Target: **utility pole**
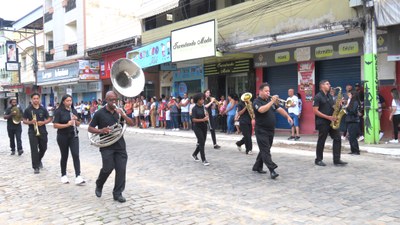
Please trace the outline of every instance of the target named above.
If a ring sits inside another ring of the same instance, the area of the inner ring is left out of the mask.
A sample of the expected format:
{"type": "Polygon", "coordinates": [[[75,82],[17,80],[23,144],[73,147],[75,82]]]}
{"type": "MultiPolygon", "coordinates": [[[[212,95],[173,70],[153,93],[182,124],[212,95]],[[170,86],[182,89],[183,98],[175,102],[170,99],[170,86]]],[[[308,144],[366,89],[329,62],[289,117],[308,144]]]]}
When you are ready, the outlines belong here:
{"type": "Polygon", "coordinates": [[[33,70],[35,82],[34,83],[33,91],[35,92],[39,91],[36,89],[38,89],[37,82],[38,79],[37,78],[38,67],[37,52],[37,50],[36,35],[36,31],[35,29],[33,33],[34,37],[34,41],[33,58],[33,70]]]}
{"type": "Polygon", "coordinates": [[[377,43],[376,26],[375,22],[374,13],[373,0],[364,0],[365,29],[364,32],[364,98],[364,131],[365,143],[370,144],[378,144],[379,142],[380,120],[378,110],[378,97],[379,84],[377,74],[377,43]]]}

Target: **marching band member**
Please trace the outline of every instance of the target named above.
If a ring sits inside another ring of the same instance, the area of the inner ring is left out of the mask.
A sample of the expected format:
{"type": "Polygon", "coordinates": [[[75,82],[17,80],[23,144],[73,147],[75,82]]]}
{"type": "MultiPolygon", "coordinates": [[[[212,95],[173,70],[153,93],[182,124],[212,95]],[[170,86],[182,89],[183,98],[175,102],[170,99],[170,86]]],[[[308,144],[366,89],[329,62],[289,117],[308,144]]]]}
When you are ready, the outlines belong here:
{"type": "MultiPolygon", "coordinates": [[[[252,137],[251,139],[252,133],[252,118],[249,113],[247,107],[246,109],[246,104],[241,97],[242,101],[241,100],[238,104],[238,109],[239,121],[240,129],[242,133],[243,137],[240,141],[236,142],[236,144],[239,150],[241,150],[241,145],[245,144],[246,152],[246,154],[252,155],[252,137]]],[[[250,96],[249,102],[250,102],[251,97],[250,96]]],[[[250,104],[252,104],[251,103],[247,103],[250,104]]]]}
{"type": "Polygon", "coordinates": [[[207,116],[206,111],[204,104],[204,96],[201,92],[193,96],[193,98],[195,105],[192,110],[192,128],[197,138],[197,143],[196,148],[192,155],[192,158],[196,161],[200,161],[197,156],[200,151],[200,153],[201,159],[204,166],[208,166],[209,164],[210,163],[206,160],[205,153],[205,145],[207,134],[207,123],[209,123],[209,113],[207,116]]]}
{"type": "Polygon", "coordinates": [[[15,155],[15,140],[16,138],[18,155],[22,155],[24,151],[23,150],[21,138],[22,128],[20,121],[13,121],[13,116],[18,116],[17,114],[19,109],[19,114],[22,115],[23,111],[21,107],[18,104],[16,99],[12,99],[8,102],[10,103],[10,107],[8,107],[5,111],[4,119],[8,120],[7,121],[7,130],[10,141],[11,155],[15,155]]]}
{"type": "MultiPolygon", "coordinates": [[[[211,109],[212,104],[216,104],[212,101],[213,99],[212,97],[211,99],[211,94],[210,90],[205,90],[204,93],[205,96],[204,101],[204,107],[206,108],[208,115],[212,115],[211,109]]],[[[216,123],[214,119],[211,116],[209,119],[210,127],[210,131],[214,147],[214,149],[220,149],[220,146],[217,144],[215,132],[216,123]]]]}
{"type": "MultiPolygon", "coordinates": [[[[101,197],[104,184],[111,173],[115,168],[115,182],[113,192],[113,199],[121,203],[127,200],[121,195],[125,188],[126,178],[126,166],[128,157],[124,137],[121,137],[120,139],[110,146],[100,147],[100,150],[102,158],[102,168],[96,181],[96,186],[95,193],[97,197],[101,197]]],[[[111,132],[110,126],[112,126],[119,121],[119,115],[124,119],[128,125],[132,126],[134,125],[133,120],[128,117],[123,111],[124,110],[114,107],[118,100],[117,95],[114,91],[108,91],[106,94],[106,106],[97,111],[89,125],[88,131],[92,133],[101,134],[107,134],[111,132]]]]}
{"type": "Polygon", "coordinates": [[[267,166],[270,172],[271,179],[274,179],[280,175],[274,171],[278,167],[272,160],[270,150],[273,142],[275,126],[276,122],[275,111],[279,113],[287,119],[288,123],[292,124],[293,121],[284,109],[279,106],[280,105],[276,103],[279,97],[275,96],[270,97],[270,87],[268,83],[262,83],[259,88],[259,96],[254,100],[253,105],[255,116],[255,133],[257,141],[260,151],[258,155],[255,163],[253,166],[253,171],[260,173],[267,173],[263,169],[263,162],[267,166]]]}
{"type": "Polygon", "coordinates": [[[57,142],[59,146],[61,155],[60,163],[61,169],[61,182],[65,184],[69,183],[69,181],[66,172],[69,150],[70,148],[74,166],[75,174],[75,184],[80,185],[85,183],[85,180],[81,177],[79,153],[79,139],[77,127],[80,125],[77,112],[73,106],[72,101],[72,96],[67,94],[62,97],[61,102],[58,109],[55,111],[53,124],[54,128],[58,129],[57,134],[57,142]]]}
{"type": "Polygon", "coordinates": [[[49,115],[47,109],[40,105],[40,94],[34,92],[31,96],[31,105],[24,111],[23,118],[23,123],[29,125],[28,133],[31,151],[31,155],[32,165],[35,174],[40,173],[40,169],[44,167],[43,166],[42,159],[47,149],[47,144],[48,142],[46,126],[44,126],[48,123],[53,119],[49,115]]]}

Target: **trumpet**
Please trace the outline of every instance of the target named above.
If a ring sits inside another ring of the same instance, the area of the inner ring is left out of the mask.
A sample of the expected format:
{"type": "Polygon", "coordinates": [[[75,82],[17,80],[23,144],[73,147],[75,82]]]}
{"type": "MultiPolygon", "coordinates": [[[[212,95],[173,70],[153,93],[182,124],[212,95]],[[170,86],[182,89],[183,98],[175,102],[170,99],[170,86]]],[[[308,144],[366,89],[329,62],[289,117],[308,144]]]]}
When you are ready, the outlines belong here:
{"type": "Polygon", "coordinates": [[[218,101],[216,98],[212,97],[210,99],[211,103],[212,102],[219,106],[223,105],[223,103],[218,101]]]}
{"type": "Polygon", "coordinates": [[[38,125],[37,118],[36,113],[35,115],[32,111],[32,120],[35,120],[34,127],[34,131],[35,129],[36,136],[40,136],[39,128],[38,125]]]}
{"type": "MultiPolygon", "coordinates": [[[[290,104],[291,106],[292,102],[291,100],[286,101],[286,100],[279,98],[279,96],[277,95],[273,95],[277,97],[276,102],[275,100],[275,105],[279,105],[284,106],[285,104],[288,105],[290,104]]],[[[272,96],[268,97],[272,100],[272,96]]]]}

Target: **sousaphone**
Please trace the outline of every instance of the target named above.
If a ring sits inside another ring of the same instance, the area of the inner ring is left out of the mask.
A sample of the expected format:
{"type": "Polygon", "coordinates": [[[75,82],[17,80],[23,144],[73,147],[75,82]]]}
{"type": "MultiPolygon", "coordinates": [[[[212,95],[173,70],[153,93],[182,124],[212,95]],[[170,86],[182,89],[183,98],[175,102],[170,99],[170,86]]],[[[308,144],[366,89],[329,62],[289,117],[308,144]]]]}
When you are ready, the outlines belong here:
{"type": "MultiPolygon", "coordinates": [[[[111,81],[113,85],[115,91],[122,95],[126,97],[133,97],[139,95],[143,90],[145,82],[144,74],[141,68],[134,62],[128,59],[118,59],[113,65],[111,69],[111,81]]],[[[89,139],[92,145],[99,147],[106,147],[111,145],[118,141],[123,135],[126,129],[127,125],[125,122],[122,126],[119,120],[116,124],[110,127],[112,131],[107,134],[93,134],[88,132],[89,139]]]]}

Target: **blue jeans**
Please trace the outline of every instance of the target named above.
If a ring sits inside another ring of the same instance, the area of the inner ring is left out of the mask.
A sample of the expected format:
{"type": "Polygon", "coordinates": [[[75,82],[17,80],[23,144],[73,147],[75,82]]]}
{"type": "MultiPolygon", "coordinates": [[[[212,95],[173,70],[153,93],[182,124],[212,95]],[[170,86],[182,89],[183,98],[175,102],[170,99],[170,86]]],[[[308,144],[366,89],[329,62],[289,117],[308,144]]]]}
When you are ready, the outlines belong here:
{"type": "Polygon", "coordinates": [[[173,127],[172,128],[174,129],[179,128],[179,124],[178,119],[179,114],[176,112],[171,112],[170,116],[171,114],[172,123],[173,127]]]}
{"type": "Polygon", "coordinates": [[[234,123],[234,119],[235,115],[227,115],[227,132],[230,133],[234,133],[234,127],[235,129],[234,123]]]}

